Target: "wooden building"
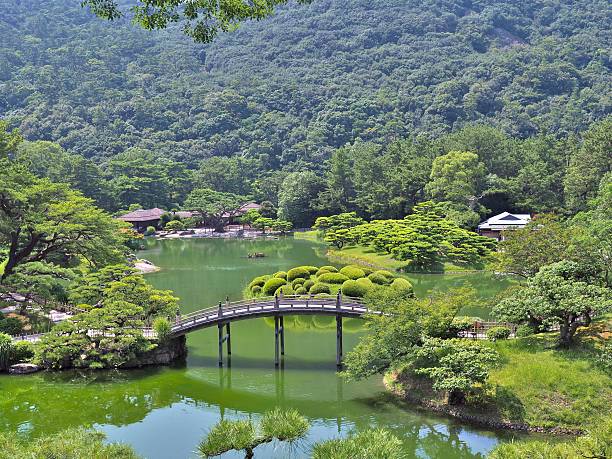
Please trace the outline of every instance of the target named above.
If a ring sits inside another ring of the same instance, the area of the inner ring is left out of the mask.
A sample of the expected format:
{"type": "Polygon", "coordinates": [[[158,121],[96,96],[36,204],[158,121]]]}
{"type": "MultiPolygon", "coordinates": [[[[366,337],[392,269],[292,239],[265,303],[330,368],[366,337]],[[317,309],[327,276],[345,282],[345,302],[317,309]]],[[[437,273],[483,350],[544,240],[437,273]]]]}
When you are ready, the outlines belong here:
{"type": "Polygon", "coordinates": [[[490,218],[478,225],[478,233],[483,236],[491,237],[499,241],[504,239],[503,232],[505,231],[514,229],[523,228],[531,221],[531,214],[514,214],[507,212],[502,213],[490,218]]]}

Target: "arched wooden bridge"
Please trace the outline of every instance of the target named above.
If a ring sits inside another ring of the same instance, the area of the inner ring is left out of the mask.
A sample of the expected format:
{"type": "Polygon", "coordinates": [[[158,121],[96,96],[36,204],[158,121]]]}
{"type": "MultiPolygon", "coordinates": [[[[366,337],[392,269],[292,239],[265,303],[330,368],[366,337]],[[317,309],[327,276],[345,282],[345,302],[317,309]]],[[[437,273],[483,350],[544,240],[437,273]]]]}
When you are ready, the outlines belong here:
{"type": "Polygon", "coordinates": [[[223,366],[223,344],[226,343],[228,356],[231,356],[231,331],[230,322],[261,317],[275,317],[275,367],[280,365],[280,356],[284,354],[284,315],[331,315],[336,317],[337,340],[336,364],[341,367],[343,354],[342,321],[343,317],[359,318],[368,313],[379,313],[368,309],[360,298],[356,298],[344,296],[339,293],[337,296],[313,296],[301,295],[265,297],[233,302],[220,302],[218,306],[197,311],[184,315],[178,316],[175,323],[171,329],[171,336],[177,337],[199,329],[218,326],[219,365],[223,366]]]}

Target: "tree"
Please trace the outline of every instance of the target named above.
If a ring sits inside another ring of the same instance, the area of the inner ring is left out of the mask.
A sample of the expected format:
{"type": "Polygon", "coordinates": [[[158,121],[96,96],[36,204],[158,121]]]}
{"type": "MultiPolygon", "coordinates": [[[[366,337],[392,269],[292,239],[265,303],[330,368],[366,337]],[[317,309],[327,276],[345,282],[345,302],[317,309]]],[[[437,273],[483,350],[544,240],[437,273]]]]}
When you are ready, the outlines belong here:
{"type": "Polygon", "coordinates": [[[499,319],[516,323],[526,322],[543,324],[545,326],[560,325],[559,344],[566,347],[572,344],[575,333],[579,326],[588,326],[594,314],[603,314],[612,310],[612,293],[609,289],[589,284],[581,280],[583,275],[580,267],[577,263],[568,261],[561,261],[542,267],[533,278],[529,279],[526,287],[520,289],[513,295],[500,301],[494,308],[493,313],[499,319]]]}
{"type": "Polygon", "coordinates": [[[499,243],[499,270],[527,278],[533,276],[544,266],[563,259],[570,244],[571,235],[566,225],[555,215],[542,214],[532,220],[523,228],[504,232],[504,240],[499,243]]]}
{"type": "Polygon", "coordinates": [[[349,212],[347,213],[343,213],[326,217],[320,217],[316,219],[312,229],[317,230],[324,234],[330,231],[335,231],[341,229],[349,229],[367,222],[362,218],[357,216],[356,212],[349,212]]]}
{"type": "Polygon", "coordinates": [[[99,266],[118,261],[122,258],[125,247],[123,243],[124,239],[120,231],[125,225],[94,206],[91,199],[85,197],[63,184],[57,184],[45,179],[37,179],[22,166],[5,161],[0,163],[5,175],[0,185],[0,243],[8,246],[8,256],[0,281],[3,282],[21,266],[37,262],[53,263],[59,266],[65,265],[71,260],[82,260],[92,266],[99,266]]]}
{"type": "Polygon", "coordinates": [[[272,227],[274,223],[274,219],[263,217],[259,218],[253,222],[253,226],[256,228],[260,229],[261,231],[265,233],[267,229],[272,227]]]}
{"type": "MultiPolygon", "coordinates": [[[[263,0],[252,3],[246,3],[239,1],[213,3],[203,0],[192,2],[184,0],[163,0],[159,1],[139,0],[137,4],[131,8],[136,22],[144,28],[150,30],[167,28],[170,24],[179,21],[184,23],[184,32],[198,42],[207,43],[212,41],[219,32],[225,32],[236,29],[241,22],[254,19],[259,20],[272,14],[276,6],[287,3],[287,0],[263,0]]],[[[104,19],[115,20],[123,16],[123,12],[115,0],[83,0],[82,4],[89,6],[94,13],[104,19]]],[[[308,3],[310,0],[298,0],[298,3],[308,3]]]]}
{"type": "Polygon", "coordinates": [[[279,193],[279,200],[278,217],[282,220],[290,221],[297,227],[306,227],[311,225],[318,213],[315,209],[313,202],[314,198],[319,194],[324,185],[322,179],[314,173],[310,171],[303,172],[295,172],[288,174],[284,180],[279,193]]]}
{"type": "Polygon", "coordinates": [[[198,446],[197,451],[202,458],[217,456],[233,450],[244,451],[246,459],[254,457],[254,450],[257,446],[277,440],[292,443],[306,436],[309,426],[307,419],[294,410],[283,411],[279,409],[265,413],[257,427],[251,420],[241,420],[237,421],[223,420],[214,426],[198,446]]]}
{"type": "Polygon", "coordinates": [[[588,200],[595,197],[600,182],[604,175],[612,171],[612,128],[612,116],[609,116],[600,122],[595,124],[584,134],[582,146],[572,155],[565,180],[565,192],[568,207],[573,210],[581,210],[586,208],[588,200]]]}
{"type": "Polygon", "coordinates": [[[415,348],[410,368],[415,374],[427,376],[432,382],[432,386],[434,390],[446,392],[448,403],[452,405],[463,404],[466,400],[466,396],[481,390],[488,377],[489,369],[499,361],[499,355],[494,349],[476,342],[457,339],[426,338],[422,344],[415,348]]]}
{"type": "Polygon", "coordinates": [[[208,188],[194,189],[187,197],[183,207],[190,210],[195,210],[201,213],[205,220],[209,222],[217,231],[223,231],[224,225],[224,215],[234,216],[242,204],[246,201],[245,197],[230,193],[219,192],[208,188]]]}
{"type": "Polygon", "coordinates": [[[15,153],[18,145],[23,141],[23,139],[18,129],[14,129],[10,131],[8,130],[9,125],[7,121],[0,120],[0,160],[8,157],[10,153],[15,153]]]}
{"type": "Polygon", "coordinates": [[[293,224],[290,222],[283,220],[277,219],[275,220],[274,220],[271,227],[273,231],[276,231],[282,233],[280,234],[284,234],[288,232],[293,228],[293,224]]]}

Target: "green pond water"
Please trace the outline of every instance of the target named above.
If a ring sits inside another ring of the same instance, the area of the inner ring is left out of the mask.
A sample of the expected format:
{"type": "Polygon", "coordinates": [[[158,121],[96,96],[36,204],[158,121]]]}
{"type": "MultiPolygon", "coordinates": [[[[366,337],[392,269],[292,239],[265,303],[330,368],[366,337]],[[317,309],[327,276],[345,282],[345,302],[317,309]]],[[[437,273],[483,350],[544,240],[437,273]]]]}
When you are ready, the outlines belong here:
{"type": "MultiPolygon", "coordinates": [[[[222,418],[256,418],[276,406],[296,408],[310,420],[312,426],[306,439],[291,448],[277,443],[256,448],[256,458],[306,458],[314,442],[348,434],[352,430],[376,426],[388,428],[403,439],[408,457],[429,458],[481,458],[499,442],[511,439],[508,434],[467,426],[442,417],[433,416],[399,404],[386,394],[380,378],[350,384],[337,377],[335,363],[335,327],[332,317],[286,317],[286,353],[282,370],[273,368],[274,334],[272,322],[266,319],[240,321],[232,325],[232,366],[217,367],[216,328],[197,331],[188,336],[189,355],[186,363],[169,367],[129,371],[41,373],[25,377],[0,376],[0,429],[17,431],[26,436],[35,436],[77,426],[90,426],[105,432],[110,440],[129,443],[143,456],[150,459],[195,457],[193,451],[207,430],[222,418]]],[[[255,276],[303,264],[329,264],[324,256],[324,247],[306,241],[283,239],[278,241],[214,240],[192,240],[148,241],[148,248],[139,254],[161,267],[162,271],[146,276],[157,288],[173,289],[181,299],[181,310],[187,312],[213,305],[224,298],[239,299],[247,282],[255,276]],[[264,252],[266,258],[246,259],[248,252],[264,252]]],[[[418,295],[434,288],[442,289],[468,282],[484,296],[489,297],[505,287],[507,283],[482,274],[456,276],[424,275],[410,276],[418,295]]],[[[363,332],[360,320],[345,320],[345,350],[350,350],[363,332]]],[[[487,309],[475,305],[465,313],[487,317],[487,309]]],[[[243,455],[228,453],[222,457],[237,458],[243,455]]]]}

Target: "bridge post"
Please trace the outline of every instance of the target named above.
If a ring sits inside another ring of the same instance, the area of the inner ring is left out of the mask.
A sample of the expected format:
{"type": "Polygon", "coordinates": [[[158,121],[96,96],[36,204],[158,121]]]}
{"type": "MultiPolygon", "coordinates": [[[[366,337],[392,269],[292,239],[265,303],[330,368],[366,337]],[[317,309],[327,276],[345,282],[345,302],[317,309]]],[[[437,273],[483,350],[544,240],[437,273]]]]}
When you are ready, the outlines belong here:
{"type": "Polygon", "coordinates": [[[282,356],[286,355],[285,354],[285,337],[284,320],[284,316],[280,316],[279,318],[280,322],[280,351],[282,356]]]}
{"type": "Polygon", "coordinates": [[[275,358],[274,363],[275,367],[278,367],[280,362],[279,355],[279,318],[277,315],[274,317],[275,327],[275,358]]]}
{"type": "Polygon", "coordinates": [[[223,315],[223,311],[222,307],[223,307],[221,300],[218,305],[218,316],[220,319],[223,315]]]}
{"type": "Polygon", "coordinates": [[[223,325],[222,323],[218,323],[218,363],[219,367],[223,367],[223,325]]]}
{"type": "Polygon", "coordinates": [[[231,350],[231,335],[230,322],[228,321],[226,325],[226,331],[227,347],[227,351],[228,357],[231,356],[232,351],[231,350]]]}
{"type": "Polygon", "coordinates": [[[342,367],[343,347],[343,340],[342,317],[339,313],[336,316],[336,327],[337,331],[336,342],[336,361],[337,367],[342,367]]]}
{"type": "Polygon", "coordinates": [[[336,300],[336,307],[337,309],[341,309],[341,291],[338,291],[337,297],[336,300]]]}
{"type": "Polygon", "coordinates": [[[279,308],[279,299],[278,294],[275,293],[274,297],[275,299],[274,308],[277,309],[279,308]]]}

